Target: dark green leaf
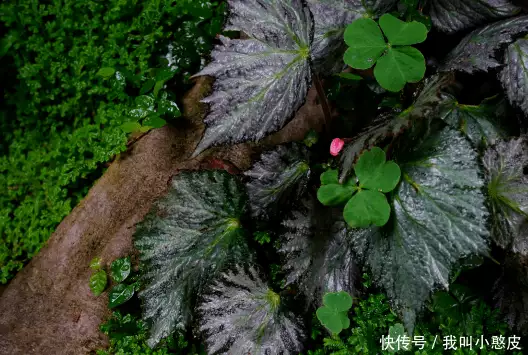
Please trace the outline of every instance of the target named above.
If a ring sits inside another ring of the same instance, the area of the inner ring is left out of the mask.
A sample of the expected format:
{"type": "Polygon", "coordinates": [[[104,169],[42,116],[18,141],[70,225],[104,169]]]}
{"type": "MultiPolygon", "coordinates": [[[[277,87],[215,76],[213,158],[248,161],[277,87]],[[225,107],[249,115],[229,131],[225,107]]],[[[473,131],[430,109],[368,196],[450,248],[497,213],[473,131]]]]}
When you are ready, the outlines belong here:
{"type": "Polygon", "coordinates": [[[250,38],[246,40],[232,39],[220,36],[223,46],[217,46],[212,53],[213,62],[196,75],[210,75],[216,78],[213,88],[213,94],[202,101],[211,104],[211,109],[204,121],[207,127],[203,137],[195,151],[193,156],[212,146],[260,140],[268,134],[280,130],[302,105],[311,84],[310,47],[313,37],[313,21],[309,10],[302,0],[263,2],[240,0],[229,1],[230,9],[229,25],[224,30],[244,31],[250,38]]]}
{"type": "Polygon", "coordinates": [[[409,22],[405,22],[389,14],[384,14],[379,20],[379,25],[383,31],[384,35],[387,37],[388,41],[391,45],[411,45],[423,42],[426,39],[428,31],[424,24],[415,21],[409,22]]]}
{"type": "Polygon", "coordinates": [[[367,69],[373,66],[386,49],[388,48],[382,33],[378,25],[374,20],[366,18],[362,18],[351,23],[346,29],[344,35],[345,42],[349,47],[345,53],[344,58],[345,63],[354,68],[359,69],[367,69]]]}
{"type": "Polygon", "coordinates": [[[485,147],[489,145],[494,144],[497,140],[506,136],[505,132],[501,128],[498,122],[496,106],[490,103],[484,102],[478,106],[459,104],[453,96],[445,94],[446,99],[440,107],[439,117],[452,127],[460,131],[468,137],[476,147],[485,147]]]}
{"type": "Polygon", "coordinates": [[[135,290],[134,285],[118,284],[110,291],[109,296],[109,308],[113,308],[118,306],[124,303],[130,299],[133,295],[135,290]]]}
{"type": "Polygon", "coordinates": [[[347,73],[343,72],[336,75],[347,80],[358,81],[364,79],[360,76],[355,74],[349,73],[347,73]]]}
{"type": "Polygon", "coordinates": [[[158,109],[157,113],[160,115],[164,115],[166,114],[174,118],[180,117],[181,113],[177,104],[173,101],[172,101],[165,99],[160,99],[158,105],[158,109]]]}
{"type": "Polygon", "coordinates": [[[167,196],[156,202],[144,221],[139,224],[135,236],[135,246],[140,251],[145,289],[139,294],[144,302],[144,319],[152,323],[149,345],[154,346],[162,338],[168,335],[176,328],[183,328],[189,323],[196,294],[229,263],[238,261],[251,260],[252,256],[247,247],[240,221],[244,213],[247,201],[243,188],[232,175],[222,170],[183,172],[173,178],[167,196]]]}
{"type": "Polygon", "coordinates": [[[95,272],[91,275],[89,282],[89,285],[92,292],[95,296],[99,296],[104,290],[106,286],[107,282],[107,275],[105,271],[104,270],[100,270],[95,272]]]}
{"type": "Polygon", "coordinates": [[[520,107],[527,116],[528,114],[528,39],[519,39],[508,47],[505,57],[505,66],[500,74],[500,78],[503,86],[511,103],[520,107]]]}
{"type": "Polygon", "coordinates": [[[310,171],[306,147],[299,144],[280,145],[275,149],[262,154],[259,161],[253,165],[251,169],[243,174],[250,178],[247,187],[252,215],[257,218],[268,219],[280,213],[286,201],[289,203],[301,196],[306,187],[310,171]]]}
{"type": "Polygon", "coordinates": [[[156,82],[152,79],[150,79],[144,83],[140,90],[140,95],[144,95],[150,91],[154,86],[156,82]]]}
{"type": "Polygon", "coordinates": [[[471,73],[475,71],[488,71],[489,69],[501,66],[501,62],[495,59],[499,49],[505,44],[513,41],[515,37],[524,33],[528,33],[528,16],[520,16],[512,18],[494,23],[480,28],[467,35],[448,55],[442,68],[443,71],[456,70],[471,73]]]}
{"type": "Polygon", "coordinates": [[[484,184],[479,168],[478,153],[464,136],[449,128],[439,129],[441,122],[436,120],[402,138],[402,146],[395,148],[397,161],[402,171],[402,181],[394,192],[392,204],[393,218],[384,228],[355,229],[351,236],[357,254],[369,265],[374,277],[383,286],[397,309],[403,316],[404,323],[411,334],[417,314],[432,291],[439,284],[447,288],[451,268],[458,259],[471,254],[486,254],[489,233],[486,227],[488,215],[482,188],[484,184]]]}
{"type": "Polygon", "coordinates": [[[131,269],[131,264],[129,256],[124,258],[121,258],[116,260],[112,262],[111,267],[111,275],[113,280],[118,283],[122,282],[129,276],[131,269]]]}
{"type": "Polygon", "coordinates": [[[149,116],[143,121],[143,125],[153,128],[160,128],[166,125],[168,123],[167,122],[156,114],[149,114],[149,116]]]}
{"type": "Polygon", "coordinates": [[[208,345],[208,354],[226,353],[235,355],[252,354],[297,354],[302,350],[305,333],[302,327],[302,320],[281,306],[282,302],[281,297],[269,288],[253,267],[246,270],[240,267],[234,272],[228,271],[210,288],[210,292],[204,298],[204,302],[199,306],[200,320],[200,330],[205,333],[206,341],[208,345]]]}
{"type": "Polygon", "coordinates": [[[338,171],[334,169],[331,169],[326,171],[321,174],[320,179],[322,185],[334,184],[338,184],[338,171]]]}
{"type": "Polygon", "coordinates": [[[430,0],[429,5],[430,7],[429,12],[433,23],[435,27],[444,32],[451,33],[470,28],[498,19],[512,16],[520,12],[520,8],[512,4],[510,0],[476,0],[466,1],[462,4],[459,0],[430,0]]]}
{"type": "Polygon", "coordinates": [[[100,68],[96,75],[100,76],[106,79],[112,77],[116,72],[117,71],[113,68],[110,67],[100,68]]]}
{"type": "Polygon", "coordinates": [[[304,201],[299,209],[292,212],[290,216],[282,223],[286,230],[282,236],[280,252],[285,258],[284,269],[286,273],[286,285],[296,284],[309,303],[320,302],[326,292],[345,291],[352,294],[355,290],[354,283],[358,272],[347,237],[347,228],[342,216],[342,211],[330,209],[320,205],[314,200],[310,198],[304,201]]]}
{"type": "Polygon", "coordinates": [[[505,141],[501,141],[486,151],[483,158],[483,163],[487,171],[487,189],[491,204],[492,220],[492,237],[498,245],[506,249],[510,249],[514,252],[528,255],[528,176],[524,170],[528,165],[528,137],[522,137],[505,141]]]}

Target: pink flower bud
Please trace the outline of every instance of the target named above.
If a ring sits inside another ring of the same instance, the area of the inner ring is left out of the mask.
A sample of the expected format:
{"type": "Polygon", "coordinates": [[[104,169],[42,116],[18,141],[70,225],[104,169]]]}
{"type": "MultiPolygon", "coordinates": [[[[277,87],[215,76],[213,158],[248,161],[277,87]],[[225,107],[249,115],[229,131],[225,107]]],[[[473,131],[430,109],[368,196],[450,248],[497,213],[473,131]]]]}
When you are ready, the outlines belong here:
{"type": "Polygon", "coordinates": [[[339,138],[336,138],[332,140],[330,147],[330,154],[333,156],[337,156],[340,152],[345,144],[343,140],[339,138]]]}

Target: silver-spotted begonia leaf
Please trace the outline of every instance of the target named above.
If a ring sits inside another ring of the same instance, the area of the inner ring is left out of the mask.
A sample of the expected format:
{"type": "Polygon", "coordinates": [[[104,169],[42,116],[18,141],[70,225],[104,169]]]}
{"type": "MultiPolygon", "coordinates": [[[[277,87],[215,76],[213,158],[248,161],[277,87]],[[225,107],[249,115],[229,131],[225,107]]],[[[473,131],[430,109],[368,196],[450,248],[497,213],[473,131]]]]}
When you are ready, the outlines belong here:
{"type": "Polygon", "coordinates": [[[462,39],[462,40],[449,54],[445,60],[441,70],[446,71],[453,70],[464,71],[468,73],[472,73],[476,71],[488,71],[489,69],[501,66],[501,60],[497,60],[497,55],[503,54],[499,51],[504,44],[512,42],[516,36],[521,35],[528,32],[528,15],[511,18],[496,22],[485,26],[475,30],[462,39]]]}
{"type": "Polygon", "coordinates": [[[345,291],[354,294],[355,290],[354,285],[358,272],[347,237],[348,228],[342,218],[342,211],[336,211],[319,205],[315,199],[310,198],[304,200],[300,208],[292,212],[291,216],[282,222],[285,230],[282,236],[281,247],[279,251],[285,259],[284,268],[286,275],[286,285],[297,283],[299,288],[310,304],[315,302],[318,306],[325,292],[345,291]]]}
{"type": "Polygon", "coordinates": [[[437,120],[434,125],[427,125],[429,134],[423,131],[418,135],[401,138],[409,149],[398,149],[402,159],[395,158],[402,170],[402,180],[393,193],[392,210],[392,219],[386,226],[352,230],[350,234],[356,254],[369,266],[375,281],[385,288],[396,309],[403,317],[407,330],[412,333],[417,314],[432,291],[439,286],[447,288],[451,269],[458,260],[469,254],[486,254],[488,232],[486,226],[488,215],[482,188],[484,184],[479,167],[477,152],[466,138],[451,128],[437,129],[441,122],[437,120]]]}
{"type": "Polygon", "coordinates": [[[253,165],[251,169],[244,173],[250,180],[246,185],[249,197],[250,206],[253,217],[259,218],[264,220],[281,213],[282,208],[303,194],[307,184],[310,172],[307,150],[305,147],[299,144],[292,144],[290,145],[282,145],[272,150],[262,154],[259,161],[253,165]]]}
{"type": "Polygon", "coordinates": [[[503,18],[510,17],[520,12],[520,8],[512,4],[510,0],[472,0],[468,1],[454,0],[431,0],[429,3],[429,13],[434,26],[443,32],[452,33],[480,25],[484,23],[503,18]]]}
{"type": "Polygon", "coordinates": [[[343,37],[346,27],[356,19],[366,16],[371,16],[375,17],[388,11],[398,2],[396,0],[306,0],[314,17],[315,27],[315,32],[311,52],[313,66],[316,72],[326,75],[341,71],[345,66],[342,59],[345,51],[347,47],[344,42],[343,37]]]}
{"type": "Polygon", "coordinates": [[[511,103],[521,108],[527,116],[528,114],[528,39],[519,39],[508,47],[504,59],[505,66],[500,75],[500,79],[508,97],[511,103]]]}
{"type": "Polygon", "coordinates": [[[205,333],[208,346],[208,354],[251,355],[297,355],[302,349],[302,343],[305,337],[305,333],[302,327],[302,321],[283,306],[281,297],[270,288],[252,267],[246,269],[239,267],[236,272],[230,271],[223,274],[220,280],[210,287],[210,292],[204,296],[204,300],[199,307],[200,317],[200,330],[205,333]]]}
{"type": "Polygon", "coordinates": [[[506,141],[502,141],[486,150],[483,159],[483,163],[487,171],[487,183],[492,215],[492,237],[498,245],[506,249],[511,248],[513,252],[528,255],[528,176],[525,170],[528,165],[528,137],[524,136],[506,141]]]}
{"type": "Polygon", "coordinates": [[[138,226],[135,236],[135,246],[140,251],[145,289],[139,294],[143,301],[144,318],[151,326],[148,344],[152,347],[177,328],[184,328],[189,323],[196,296],[226,265],[250,259],[252,255],[247,247],[240,221],[246,208],[247,198],[241,185],[235,177],[222,170],[183,172],[173,178],[168,194],[163,198],[156,202],[152,210],[138,226]]]}
{"type": "Polygon", "coordinates": [[[212,52],[213,61],[195,76],[209,75],[216,78],[213,88],[213,94],[202,101],[211,105],[209,113],[204,120],[206,127],[204,135],[193,156],[212,146],[260,140],[268,134],[280,130],[302,105],[311,84],[310,49],[313,37],[313,18],[303,0],[229,0],[230,13],[225,30],[243,31],[250,39],[230,39],[220,35],[222,45],[215,48],[212,52]]]}

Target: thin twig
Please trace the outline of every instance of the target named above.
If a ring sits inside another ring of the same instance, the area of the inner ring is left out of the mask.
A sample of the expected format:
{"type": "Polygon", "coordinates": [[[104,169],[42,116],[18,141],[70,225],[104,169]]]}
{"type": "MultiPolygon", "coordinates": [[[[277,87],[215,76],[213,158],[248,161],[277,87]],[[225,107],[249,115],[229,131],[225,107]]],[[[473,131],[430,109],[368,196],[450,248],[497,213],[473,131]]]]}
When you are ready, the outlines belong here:
{"type": "Polygon", "coordinates": [[[321,104],[324,116],[324,120],[325,130],[327,134],[328,136],[329,134],[329,125],[331,121],[331,115],[330,106],[322,84],[317,74],[314,74],[314,82],[321,104]]]}

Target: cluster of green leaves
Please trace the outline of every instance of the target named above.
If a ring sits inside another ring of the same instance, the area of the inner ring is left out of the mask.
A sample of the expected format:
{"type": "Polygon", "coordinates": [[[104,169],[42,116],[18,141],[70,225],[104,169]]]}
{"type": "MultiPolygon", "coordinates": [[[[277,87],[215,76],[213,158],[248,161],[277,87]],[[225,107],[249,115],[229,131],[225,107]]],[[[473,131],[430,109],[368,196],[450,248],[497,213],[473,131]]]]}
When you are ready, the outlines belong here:
{"type": "Polygon", "coordinates": [[[379,84],[387,90],[395,92],[400,91],[408,82],[414,83],[423,79],[426,68],[425,58],[420,51],[410,46],[425,41],[428,31],[425,25],[417,21],[407,22],[402,21],[390,14],[384,14],[379,20],[379,25],[373,20],[368,18],[355,20],[347,28],[344,35],[345,41],[349,47],[344,56],[345,63],[356,69],[368,69],[375,65],[374,75],[379,84]]]}
{"type": "Polygon", "coordinates": [[[131,0],[89,1],[55,0],[44,3],[37,0],[4,1],[0,5],[0,25],[6,34],[0,43],[0,54],[4,101],[0,110],[0,224],[0,283],[7,283],[21,267],[36,254],[58,224],[85,195],[92,184],[104,172],[104,165],[126,148],[127,136],[123,129],[130,131],[160,126],[170,116],[179,116],[175,99],[189,87],[188,77],[202,66],[202,58],[209,54],[213,39],[220,30],[223,20],[224,5],[219,2],[206,0],[131,0]],[[150,111],[152,99],[143,97],[136,102],[135,98],[141,95],[156,97],[155,107],[150,111]],[[133,109],[148,110],[145,117],[138,112],[133,109]]]}
{"type": "MultiPolygon", "coordinates": [[[[109,308],[114,308],[130,300],[138,289],[140,284],[136,275],[129,278],[131,271],[131,262],[129,257],[125,257],[114,260],[111,264],[110,271],[111,279],[117,284],[109,291],[109,300],[108,304],[109,308]],[[123,282],[127,279],[127,283],[123,282]]],[[[89,282],[90,288],[95,295],[98,296],[103,293],[106,288],[108,281],[107,272],[102,268],[100,258],[94,258],[90,265],[93,271],[89,282]]]]}
{"type": "Polygon", "coordinates": [[[206,355],[203,351],[185,340],[184,334],[175,334],[161,342],[157,348],[153,350],[147,345],[148,331],[146,324],[136,316],[129,313],[124,315],[119,311],[114,311],[110,319],[105,323],[100,326],[101,331],[108,336],[110,345],[107,349],[103,349],[97,350],[97,355],[162,355],[175,354],[206,355]]]}
{"type": "Polygon", "coordinates": [[[364,152],[359,158],[354,168],[356,177],[349,178],[342,184],[338,183],[338,170],[328,170],[321,175],[321,186],[316,194],[319,200],[324,206],[334,206],[346,203],[343,214],[345,220],[352,228],[363,228],[371,225],[382,226],[388,222],[390,215],[391,209],[384,194],[393,191],[400,180],[401,174],[399,166],[394,161],[386,161],[386,153],[378,147],[374,147],[369,151],[364,152]]]}

